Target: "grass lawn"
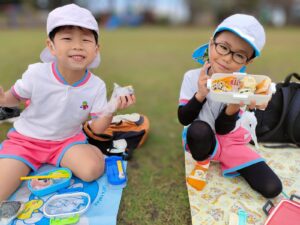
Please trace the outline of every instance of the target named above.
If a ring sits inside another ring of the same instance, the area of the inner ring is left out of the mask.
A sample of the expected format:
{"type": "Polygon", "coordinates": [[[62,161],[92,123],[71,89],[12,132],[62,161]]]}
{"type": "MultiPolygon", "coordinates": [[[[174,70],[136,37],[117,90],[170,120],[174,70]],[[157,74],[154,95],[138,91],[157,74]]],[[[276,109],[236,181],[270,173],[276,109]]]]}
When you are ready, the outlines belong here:
{"type": "MultiPolygon", "coordinates": [[[[148,140],[142,148],[136,150],[133,158],[128,165],[128,174],[129,180],[128,185],[123,194],[118,219],[118,224],[123,225],[163,225],[180,225],[191,224],[189,205],[185,183],[183,154],[181,144],[181,126],[177,120],[177,103],[181,83],[184,72],[191,68],[200,66],[191,60],[191,54],[196,47],[206,42],[212,32],[212,28],[177,28],[147,27],[145,28],[123,29],[110,31],[102,30],[100,40],[102,56],[102,64],[94,73],[98,75],[105,81],[110,92],[114,82],[124,85],[133,85],[135,89],[137,98],[137,104],[129,110],[122,112],[139,112],[148,116],[151,124],[151,132],[148,140]]],[[[1,52],[0,57],[0,84],[6,89],[10,88],[14,81],[19,78],[27,67],[27,65],[38,61],[40,52],[44,46],[45,40],[45,30],[19,30],[13,31],[1,30],[0,39],[1,52]]],[[[300,35],[300,28],[286,28],[284,29],[267,29],[267,43],[262,55],[256,62],[248,68],[248,73],[269,75],[276,81],[282,80],[284,76],[291,72],[300,72],[299,62],[300,56],[300,46],[297,41],[300,35]]],[[[1,140],[3,140],[11,124],[2,124],[0,130],[1,140]]]]}

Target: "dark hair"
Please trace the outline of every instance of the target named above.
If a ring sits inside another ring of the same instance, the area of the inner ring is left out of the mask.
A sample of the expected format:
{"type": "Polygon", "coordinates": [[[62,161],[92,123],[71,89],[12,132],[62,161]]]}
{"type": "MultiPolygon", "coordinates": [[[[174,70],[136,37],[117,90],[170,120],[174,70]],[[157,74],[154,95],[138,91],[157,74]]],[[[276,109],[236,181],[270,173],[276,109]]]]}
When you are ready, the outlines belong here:
{"type": "MultiPolygon", "coordinates": [[[[221,31],[220,31],[215,34],[213,38],[214,42],[218,36],[224,31],[227,31],[225,30],[221,31]]],[[[256,57],[255,55],[255,51],[252,46],[253,52],[253,53],[251,57],[248,59],[250,60],[256,57]]]]}
{"type": "MultiPolygon", "coordinates": [[[[77,26],[68,25],[66,26],[60,26],[55,28],[49,33],[49,37],[52,42],[54,41],[54,36],[55,38],[56,33],[63,29],[68,28],[72,28],[77,26]]],[[[98,43],[98,35],[96,31],[92,30],[89,31],[92,31],[93,34],[96,42],[97,45],[98,43]]],[[[80,27],[78,27],[81,29],[84,29],[80,27]]]]}

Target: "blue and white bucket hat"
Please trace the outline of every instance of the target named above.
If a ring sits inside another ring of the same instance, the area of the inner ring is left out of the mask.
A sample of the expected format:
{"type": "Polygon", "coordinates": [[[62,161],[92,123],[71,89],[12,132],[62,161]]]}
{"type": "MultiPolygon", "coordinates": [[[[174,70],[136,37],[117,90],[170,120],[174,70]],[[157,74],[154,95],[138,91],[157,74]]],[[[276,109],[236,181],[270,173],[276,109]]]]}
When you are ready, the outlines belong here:
{"type": "MultiPolygon", "coordinates": [[[[50,32],[56,28],[62,26],[68,26],[68,25],[81,27],[95,31],[99,35],[99,29],[98,24],[96,20],[90,11],[75,4],[69,4],[64,6],[57,8],[50,12],[47,19],[47,35],[49,36],[50,32]]],[[[56,57],[52,55],[47,47],[40,53],[40,59],[44,62],[56,62],[56,57]]],[[[87,68],[95,68],[99,66],[101,60],[100,57],[99,51],[92,63],[87,68]]]]}
{"type": "MultiPolygon", "coordinates": [[[[242,14],[235,14],[228,17],[220,23],[214,32],[213,37],[219,32],[224,31],[228,31],[232,32],[244,40],[251,45],[255,52],[255,57],[258,57],[265,43],[265,32],[263,27],[256,18],[250,15],[242,14]]],[[[209,43],[206,44],[199,47],[193,52],[192,57],[195,61],[203,65],[208,57],[208,51],[209,43]]]]}

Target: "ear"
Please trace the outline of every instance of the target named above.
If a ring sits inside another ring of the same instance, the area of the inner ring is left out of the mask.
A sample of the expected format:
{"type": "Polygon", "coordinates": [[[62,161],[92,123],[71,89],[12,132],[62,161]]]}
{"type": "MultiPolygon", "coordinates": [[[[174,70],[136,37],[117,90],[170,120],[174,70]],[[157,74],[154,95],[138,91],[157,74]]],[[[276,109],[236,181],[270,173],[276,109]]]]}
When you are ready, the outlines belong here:
{"type": "Polygon", "coordinates": [[[248,65],[252,63],[254,59],[252,59],[248,61],[244,64],[247,65],[248,65]]]}
{"type": "Polygon", "coordinates": [[[98,43],[96,46],[96,50],[95,48],[96,52],[96,53],[100,52],[100,45],[98,43]]]}
{"type": "Polygon", "coordinates": [[[47,37],[46,44],[46,45],[49,50],[51,54],[55,56],[55,52],[56,53],[54,45],[52,41],[48,38],[47,37]]]}
{"type": "Polygon", "coordinates": [[[212,45],[213,43],[213,37],[210,37],[209,41],[209,45],[212,45]]]}
{"type": "Polygon", "coordinates": [[[99,51],[100,53],[100,45],[98,43],[95,48],[95,57],[98,53],[99,51]]]}

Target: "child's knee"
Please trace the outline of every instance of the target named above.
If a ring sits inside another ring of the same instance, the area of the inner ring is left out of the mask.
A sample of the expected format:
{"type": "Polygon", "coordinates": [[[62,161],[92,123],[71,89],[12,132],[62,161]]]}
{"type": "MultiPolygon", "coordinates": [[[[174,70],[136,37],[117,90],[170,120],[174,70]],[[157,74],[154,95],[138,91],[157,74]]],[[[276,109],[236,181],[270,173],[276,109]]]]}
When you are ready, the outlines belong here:
{"type": "Polygon", "coordinates": [[[198,161],[202,161],[208,158],[209,156],[212,152],[215,147],[216,141],[214,133],[211,128],[210,125],[203,121],[194,121],[189,127],[187,131],[187,144],[194,160],[198,161]]]}
{"type": "Polygon", "coordinates": [[[94,161],[96,162],[91,162],[88,164],[84,166],[85,167],[81,169],[78,175],[78,177],[84,181],[89,182],[93,181],[99,178],[104,172],[104,162],[94,161]]]}
{"type": "Polygon", "coordinates": [[[259,192],[266,198],[273,198],[277,196],[281,193],[283,188],[282,189],[282,184],[280,180],[278,179],[279,180],[275,180],[272,182],[266,182],[264,186],[259,192]]]}

